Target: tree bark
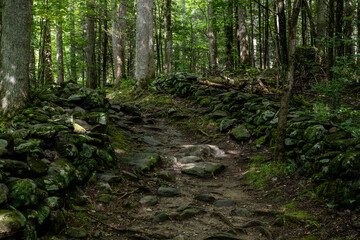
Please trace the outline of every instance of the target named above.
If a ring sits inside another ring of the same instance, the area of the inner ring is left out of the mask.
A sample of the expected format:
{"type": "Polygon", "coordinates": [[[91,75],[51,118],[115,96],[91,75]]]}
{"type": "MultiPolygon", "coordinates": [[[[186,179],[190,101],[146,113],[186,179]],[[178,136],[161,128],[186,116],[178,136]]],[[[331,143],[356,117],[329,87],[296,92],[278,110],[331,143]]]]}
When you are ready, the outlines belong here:
{"type": "Polygon", "coordinates": [[[122,0],[118,3],[116,0],[112,0],[113,14],[112,28],[113,32],[112,40],[113,46],[113,54],[115,74],[115,80],[114,84],[116,89],[119,85],[121,80],[125,75],[125,38],[126,22],[127,4],[127,0],[122,0]]]}
{"type": "Polygon", "coordinates": [[[41,85],[50,84],[54,82],[53,71],[52,61],[51,40],[51,35],[50,20],[45,18],[42,20],[43,24],[42,45],[40,49],[40,53],[39,60],[40,64],[39,69],[40,69],[39,78],[39,82],[41,85]]]}
{"type": "Polygon", "coordinates": [[[135,71],[136,85],[137,89],[146,89],[149,85],[151,79],[155,77],[154,54],[153,29],[153,0],[138,0],[137,5],[136,33],[136,67],[135,71]]]}
{"type": "Polygon", "coordinates": [[[234,39],[233,36],[233,0],[228,0],[227,5],[228,3],[227,10],[227,16],[225,28],[226,38],[226,69],[230,72],[234,71],[233,70],[233,61],[234,63],[232,48],[234,39]]]}
{"type": "Polygon", "coordinates": [[[95,18],[94,14],[95,10],[95,4],[93,0],[89,0],[87,3],[88,11],[86,19],[87,24],[87,37],[88,43],[87,41],[86,56],[86,63],[87,67],[86,74],[86,85],[87,87],[92,89],[96,89],[97,85],[96,66],[95,44],[96,39],[95,28],[95,18]]]}
{"type": "Polygon", "coordinates": [[[281,71],[281,75],[282,83],[285,78],[287,70],[288,60],[288,54],[287,39],[287,35],[286,28],[287,30],[286,22],[285,7],[284,0],[278,0],[279,21],[279,34],[280,46],[280,50],[281,56],[280,54],[281,71]]]}
{"type": "Polygon", "coordinates": [[[2,17],[2,24],[1,53],[2,63],[0,77],[0,100],[1,104],[0,113],[1,117],[14,117],[26,104],[29,97],[29,74],[30,52],[30,41],[32,19],[31,12],[31,0],[3,0],[2,17]]]}
{"type": "Polygon", "coordinates": [[[354,25],[355,11],[354,4],[352,0],[347,0],[344,12],[345,18],[346,19],[344,23],[344,36],[346,41],[345,44],[345,54],[347,57],[352,58],[354,54],[354,50],[353,33],[354,25]]]}
{"type": "Polygon", "coordinates": [[[208,7],[208,11],[209,21],[208,26],[209,44],[210,64],[210,73],[214,75],[217,71],[218,67],[218,58],[217,39],[217,33],[215,28],[216,24],[216,17],[213,11],[212,4],[213,0],[209,0],[208,7]]]}
{"type": "Polygon", "coordinates": [[[328,31],[328,57],[327,55],[328,61],[328,70],[327,68],[328,74],[327,73],[328,81],[332,81],[333,77],[333,73],[332,68],[334,65],[334,21],[335,7],[334,9],[335,0],[329,0],[329,12],[328,31]]]}
{"type": "Polygon", "coordinates": [[[102,65],[103,63],[102,70],[102,83],[103,87],[105,87],[107,83],[108,79],[107,68],[107,63],[108,53],[107,55],[108,47],[108,14],[107,5],[107,1],[105,1],[104,6],[104,17],[103,22],[104,20],[104,30],[103,49],[103,60],[102,65]]]}
{"type": "Polygon", "coordinates": [[[164,29],[165,57],[165,62],[163,68],[164,74],[167,75],[171,73],[172,71],[172,35],[171,16],[171,0],[164,0],[164,5],[165,9],[164,14],[164,29]]]}
{"type": "MultiPolygon", "coordinates": [[[[185,28],[186,12],[185,10],[186,6],[185,0],[182,0],[182,24],[181,22],[183,29],[185,28]]],[[[184,65],[184,69],[185,69],[186,59],[186,44],[184,40],[182,43],[182,64],[184,65]]]]}
{"type": "Polygon", "coordinates": [[[74,6],[73,8],[74,1],[71,1],[71,5],[72,7],[70,9],[71,14],[70,21],[71,30],[70,33],[70,70],[71,80],[77,81],[77,66],[76,55],[75,36],[75,19],[74,6]]]}
{"type": "Polygon", "coordinates": [[[247,22],[246,24],[247,19],[246,8],[246,4],[247,0],[241,0],[240,3],[241,4],[238,8],[238,35],[240,47],[240,52],[241,64],[245,66],[250,66],[249,47],[248,41],[247,26],[247,22]]]}
{"type": "Polygon", "coordinates": [[[336,0],[336,12],[335,31],[336,55],[337,57],[341,57],[344,56],[344,52],[343,35],[343,19],[344,1],[342,0],[336,0]]]}
{"type": "Polygon", "coordinates": [[[278,116],[278,121],[276,141],[275,146],[274,159],[278,161],[284,160],[283,154],[285,151],[284,147],[284,143],[286,135],[288,108],[289,103],[294,82],[294,78],[296,62],[295,63],[296,38],[298,17],[300,9],[301,4],[301,0],[295,0],[294,6],[289,27],[289,51],[288,66],[286,78],[287,85],[286,85],[280,104],[280,108],[278,116]]]}
{"type": "Polygon", "coordinates": [[[317,36],[315,39],[315,46],[321,51],[321,55],[325,55],[325,48],[323,47],[325,42],[327,26],[326,17],[327,19],[327,13],[328,7],[327,0],[317,0],[316,5],[316,30],[317,36]]]}
{"type": "Polygon", "coordinates": [[[259,48],[259,66],[261,70],[263,67],[263,55],[262,44],[263,46],[262,39],[262,11],[260,3],[258,5],[258,21],[259,43],[258,42],[259,48]]]}
{"type": "Polygon", "coordinates": [[[64,82],[64,70],[63,51],[63,36],[62,23],[60,22],[59,21],[56,27],[56,40],[57,58],[57,83],[59,83],[59,84],[64,82]]]}
{"type": "Polygon", "coordinates": [[[264,66],[266,69],[270,67],[269,50],[269,0],[266,0],[265,9],[265,28],[264,53],[264,66]]]}

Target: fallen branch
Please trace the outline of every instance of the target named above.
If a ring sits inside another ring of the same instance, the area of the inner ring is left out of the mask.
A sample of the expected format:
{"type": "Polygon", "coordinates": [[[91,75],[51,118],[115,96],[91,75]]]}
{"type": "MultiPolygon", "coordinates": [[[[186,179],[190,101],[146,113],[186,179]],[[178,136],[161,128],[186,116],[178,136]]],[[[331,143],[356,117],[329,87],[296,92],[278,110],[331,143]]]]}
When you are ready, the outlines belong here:
{"type": "Polygon", "coordinates": [[[228,87],[222,84],[216,83],[211,82],[207,80],[203,81],[199,81],[200,84],[205,85],[212,87],[226,89],[228,89],[228,87]]]}
{"type": "Polygon", "coordinates": [[[262,79],[257,79],[257,83],[258,83],[265,93],[270,93],[270,91],[264,84],[261,80],[262,79]]]}

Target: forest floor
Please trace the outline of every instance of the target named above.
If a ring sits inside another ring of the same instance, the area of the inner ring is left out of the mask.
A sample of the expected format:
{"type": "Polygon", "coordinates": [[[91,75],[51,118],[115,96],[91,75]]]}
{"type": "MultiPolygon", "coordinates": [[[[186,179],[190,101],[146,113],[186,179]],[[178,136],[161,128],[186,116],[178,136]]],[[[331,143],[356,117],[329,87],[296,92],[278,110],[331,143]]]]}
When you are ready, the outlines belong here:
{"type": "Polygon", "coordinates": [[[115,145],[126,144],[126,149],[116,149],[119,157],[118,168],[99,173],[96,185],[86,186],[81,194],[86,199],[82,203],[70,205],[67,211],[67,228],[57,238],[62,239],[178,239],[198,240],[203,239],[278,239],[357,239],[359,226],[354,226],[350,210],[337,210],[328,207],[321,201],[315,198],[306,180],[294,174],[274,177],[266,182],[267,188],[255,188],[246,177],[250,170],[247,161],[256,156],[270,156],[266,148],[258,149],[232,140],[228,134],[220,134],[209,124],[204,128],[196,128],[197,124],[203,122],[202,110],[196,104],[165,95],[148,97],[144,95],[137,99],[125,104],[123,100],[112,100],[113,109],[121,109],[121,113],[112,116],[113,124],[110,128],[110,135],[114,136],[115,145]],[[198,171],[197,175],[206,175],[201,177],[184,173],[184,167],[198,171]],[[149,167],[149,171],[138,171],[139,167],[143,169],[149,167]]]}

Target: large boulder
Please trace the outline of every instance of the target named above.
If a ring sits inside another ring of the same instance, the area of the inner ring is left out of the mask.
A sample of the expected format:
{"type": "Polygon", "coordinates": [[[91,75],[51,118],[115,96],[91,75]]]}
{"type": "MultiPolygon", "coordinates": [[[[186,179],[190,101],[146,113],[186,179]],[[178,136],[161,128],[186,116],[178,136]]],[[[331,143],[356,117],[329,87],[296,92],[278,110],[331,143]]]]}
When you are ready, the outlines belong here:
{"type": "Polygon", "coordinates": [[[0,210],[0,239],[6,238],[11,236],[18,232],[24,224],[21,218],[16,212],[8,210],[0,210]]]}
{"type": "Polygon", "coordinates": [[[251,135],[250,134],[249,130],[247,129],[245,125],[238,125],[238,126],[234,128],[231,132],[231,136],[235,139],[239,141],[245,141],[249,139],[251,135]]]}
{"type": "Polygon", "coordinates": [[[37,186],[33,180],[29,179],[18,179],[10,184],[9,187],[9,203],[16,208],[19,207],[24,207],[34,205],[37,203],[37,195],[36,197],[37,186]]]}

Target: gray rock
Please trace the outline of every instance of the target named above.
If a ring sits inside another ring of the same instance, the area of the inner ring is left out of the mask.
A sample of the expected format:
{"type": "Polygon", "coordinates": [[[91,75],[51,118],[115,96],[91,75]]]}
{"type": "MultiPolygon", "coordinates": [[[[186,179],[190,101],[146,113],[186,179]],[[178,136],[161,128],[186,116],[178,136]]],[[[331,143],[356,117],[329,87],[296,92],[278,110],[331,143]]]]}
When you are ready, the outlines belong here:
{"type": "Polygon", "coordinates": [[[202,157],[206,157],[211,155],[211,147],[208,145],[193,145],[184,148],[179,151],[181,153],[185,154],[185,156],[193,156],[202,157]]]}
{"type": "Polygon", "coordinates": [[[60,190],[65,188],[68,187],[70,183],[71,183],[75,176],[75,168],[67,159],[61,158],[56,161],[51,163],[48,172],[48,174],[40,179],[41,182],[44,183],[44,187],[46,191],[52,192],[60,190]]]}
{"type": "Polygon", "coordinates": [[[187,157],[180,158],[178,161],[179,163],[184,164],[193,163],[201,161],[201,158],[197,156],[185,156],[187,157]]]}
{"type": "Polygon", "coordinates": [[[203,211],[197,208],[188,208],[186,209],[180,213],[180,219],[183,220],[191,218],[201,213],[203,211]]]}
{"type": "Polygon", "coordinates": [[[113,183],[117,183],[122,181],[122,179],[120,175],[118,175],[110,173],[105,173],[103,174],[99,174],[97,175],[98,179],[104,181],[104,182],[113,183]]]}
{"type": "Polygon", "coordinates": [[[74,227],[67,229],[65,232],[65,233],[68,237],[77,238],[85,238],[87,237],[87,233],[85,229],[83,228],[79,228],[74,227]]]}
{"type": "Polygon", "coordinates": [[[0,205],[1,205],[7,202],[8,198],[9,190],[7,186],[5,184],[1,183],[0,184],[0,205]]]}
{"type": "Polygon", "coordinates": [[[267,225],[259,220],[252,220],[248,222],[247,222],[240,227],[243,228],[256,227],[261,226],[265,226],[267,225]]]}
{"type": "Polygon", "coordinates": [[[237,140],[240,141],[245,141],[249,139],[251,135],[247,128],[246,129],[245,125],[239,125],[231,131],[231,136],[237,140]]]}
{"type": "Polygon", "coordinates": [[[186,237],[182,235],[180,235],[176,236],[173,240],[187,240],[187,238],[186,237]]]}
{"type": "Polygon", "coordinates": [[[165,181],[174,182],[176,181],[176,178],[174,173],[169,171],[163,170],[157,173],[158,178],[165,180],[165,181]]]}
{"type": "Polygon", "coordinates": [[[107,182],[99,182],[96,186],[96,188],[100,191],[104,193],[111,194],[113,193],[113,191],[109,183],[107,182]]]}
{"type": "Polygon", "coordinates": [[[147,152],[143,153],[135,153],[131,155],[125,157],[120,160],[122,161],[129,164],[134,166],[138,169],[142,171],[148,171],[152,169],[155,165],[159,165],[161,163],[161,159],[159,154],[155,152],[147,152]]]}
{"type": "Polygon", "coordinates": [[[12,236],[13,235],[19,231],[24,224],[21,219],[21,217],[16,213],[12,211],[8,210],[0,210],[0,239],[1,239],[12,236]]]}
{"type": "Polygon", "coordinates": [[[150,136],[146,136],[144,137],[144,141],[147,145],[148,144],[152,146],[157,146],[162,145],[162,143],[154,138],[150,136]]]}
{"type": "Polygon", "coordinates": [[[181,194],[181,191],[179,189],[171,187],[161,186],[158,190],[158,192],[157,192],[159,196],[168,197],[172,197],[177,196],[181,194]]]}
{"type": "Polygon", "coordinates": [[[159,213],[154,217],[153,222],[157,223],[164,222],[168,220],[169,220],[169,216],[164,213],[159,213]]]}
{"type": "Polygon", "coordinates": [[[248,218],[253,216],[254,214],[248,210],[246,209],[237,209],[231,213],[233,213],[233,215],[240,217],[244,217],[248,218]]]}
{"type": "Polygon", "coordinates": [[[196,195],[195,198],[196,200],[209,203],[212,203],[216,200],[212,195],[208,194],[199,194],[201,195],[196,195]]]}
{"type": "Polygon", "coordinates": [[[233,200],[229,199],[224,199],[226,200],[218,200],[214,202],[214,206],[219,207],[231,207],[235,205],[235,202],[233,200]]]}
{"type": "Polygon", "coordinates": [[[197,162],[199,163],[194,163],[186,164],[182,167],[181,171],[184,173],[192,175],[195,175],[202,178],[210,178],[214,176],[217,173],[221,171],[225,168],[225,166],[221,164],[208,162],[197,162]]]}
{"type": "Polygon", "coordinates": [[[139,201],[141,205],[148,206],[153,206],[157,204],[158,203],[158,199],[154,196],[146,196],[144,197],[139,201]]]}

